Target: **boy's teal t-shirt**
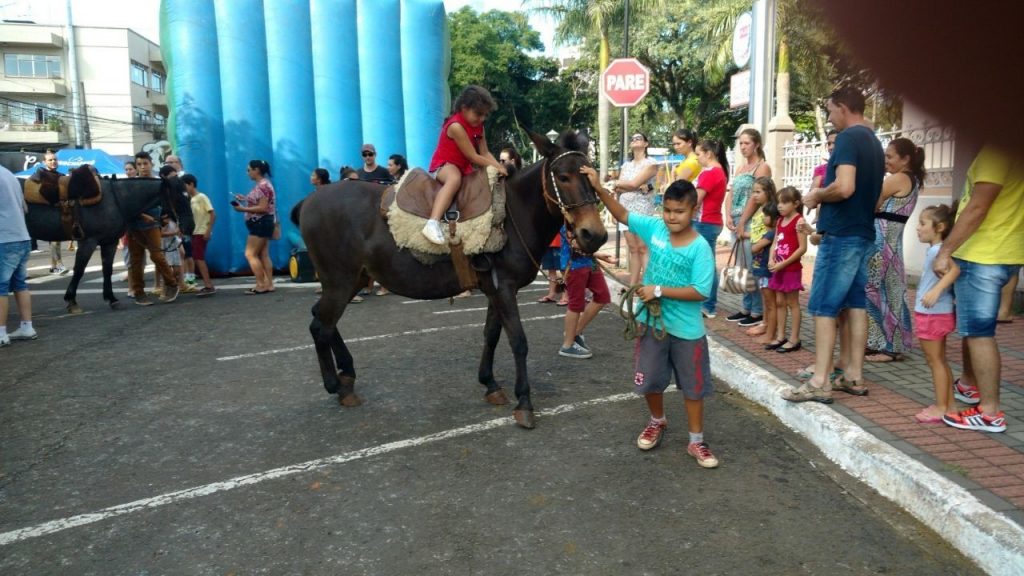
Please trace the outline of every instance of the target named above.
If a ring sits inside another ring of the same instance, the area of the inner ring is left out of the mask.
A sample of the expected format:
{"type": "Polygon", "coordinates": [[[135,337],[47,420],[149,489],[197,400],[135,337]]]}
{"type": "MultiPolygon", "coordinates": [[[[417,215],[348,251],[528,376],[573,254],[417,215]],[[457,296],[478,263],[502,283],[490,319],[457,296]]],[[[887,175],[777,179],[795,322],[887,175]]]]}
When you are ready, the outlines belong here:
{"type": "MultiPolygon", "coordinates": [[[[640,215],[630,212],[628,218],[629,229],[647,244],[650,256],[643,279],[645,285],[660,285],[664,288],[691,286],[707,298],[711,291],[715,272],[713,254],[707,242],[697,234],[687,246],[673,247],[670,241],[670,232],[661,217],[640,215]]],[[[702,302],[661,298],[662,318],[666,331],[677,338],[695,340],[704,336],[706,332],[701,311],[702,302]]],[[[647,323],[647,316],[645,308],[638,316],[639,321],[647,323]]]]}

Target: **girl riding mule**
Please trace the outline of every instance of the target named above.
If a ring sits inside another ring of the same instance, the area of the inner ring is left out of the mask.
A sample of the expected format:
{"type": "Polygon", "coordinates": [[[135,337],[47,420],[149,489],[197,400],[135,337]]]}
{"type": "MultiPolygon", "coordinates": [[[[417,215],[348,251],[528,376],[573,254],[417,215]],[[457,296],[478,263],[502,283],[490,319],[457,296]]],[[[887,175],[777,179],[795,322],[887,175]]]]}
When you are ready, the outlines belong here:
{"type": "MultiPolygon", "coordinates": [[[[113,262],[118,240],[124,233],[128,223],[143,211],[161,203],[164,212],[172,214],[183,232],[190,233],[194,226],[189,199],[177,177],[164,181],[155,178],[101,179],[101,201],[93,206],[81,206],[79,224],[84,237],[80,238],[72,277],[64,297],[69,313],[83,312],[76,302],[77,289],[89,261],[98,244],[101,252],[103,279],[103,298],[114,309],[119,303],[113,292],[111,281],[113,262]]],[[[30,235],[38,240],[51,241],[71,240],[61,221],[61,211],[58,207],[42,204],[29,203],[26,222],[30,235]]]]}
{"type": "MultiPolygon", "coordinates": [[[[516,300],[518,290],[536,280],[540,258],[564,222],[574,233],[582,250],[590,254],[600,248],[608,237],[598,211],[596,194],[579,169],[588,163],[587,140],[568,131],[554,144],[542,135],[530,133],[530,138],[543,158],[506,181],[506,230],[508,239],[501,251],[474,260],[480,290],[489,298],[478,381],[486,387],[485,398],[490,404],[505,404],[509,401],[493,375],[494,352],[503,327],[510,341],[516,368],[515,393],[518,400],[513,414],[520,427],[533,428],[535,424],[526,367],[528,347],[516,300]]],[[[379,209],[381,187],[370,183],[346,182],[322,186],[292,211],[292,218],[299,226],[324,289],[321,298],[313,307],[310,327],[326,391],[338,394],[342,406],[358,406],[361,402],[354,390],[356,374],[352,357],[336,326],[350,300],[372,277],[395,294],[421,299],[436,299],[454,296],[462,291],[450,257],[429,265],[420,263],[408,250],[399,250],[379,209]]]]}

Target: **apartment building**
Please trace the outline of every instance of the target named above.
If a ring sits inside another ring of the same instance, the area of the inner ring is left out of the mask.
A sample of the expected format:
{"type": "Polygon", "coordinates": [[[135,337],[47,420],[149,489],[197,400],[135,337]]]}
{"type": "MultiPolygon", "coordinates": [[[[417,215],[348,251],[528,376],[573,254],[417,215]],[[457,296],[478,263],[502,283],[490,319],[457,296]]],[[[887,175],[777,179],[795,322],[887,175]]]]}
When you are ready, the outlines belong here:
{"type": "Polygon", "coordinates": [[[0,51],[3,57],[3,67],[0,71],[0,150],[40,150],[46,148],[74,147],[79,139],[81,147],[101,149],[113,155],[129,155],[141,149],[146,143],[165,138],[167,117],[166,76],[159,46],[130,29],[75,26],[74,31],[81,104],[81,110],[73,110],[69,68],[70,49],[66,27],[36,24],[27,22],[3,21],[0,25],[0,51]],[[80,136],[76,138],[76,119],[81,126],[80,136]]]}

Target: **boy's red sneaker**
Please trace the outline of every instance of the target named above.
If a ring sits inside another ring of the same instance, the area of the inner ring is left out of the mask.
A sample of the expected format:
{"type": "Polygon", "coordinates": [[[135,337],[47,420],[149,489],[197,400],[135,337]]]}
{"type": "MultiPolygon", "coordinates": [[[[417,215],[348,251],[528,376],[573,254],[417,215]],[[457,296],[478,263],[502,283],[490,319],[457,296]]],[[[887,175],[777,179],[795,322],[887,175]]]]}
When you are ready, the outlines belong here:
{"type": "Polygon", "coordinates": [[[697,443],[690,443],[688,446],[687,452],[696,459],[697,463],[702,467],[707,468],[714,468],[718,467],[719,463],[718,459],[714,456],[705,442],[701,442],[697,443]]]}
{"type": "Polygon", "coordinates": [[[667,427],[667,422],[657,420],[652,418],[642,432],[637,441],[638,448],[642,450],[650,450],[660,445],[664,431],[667,427]]]}

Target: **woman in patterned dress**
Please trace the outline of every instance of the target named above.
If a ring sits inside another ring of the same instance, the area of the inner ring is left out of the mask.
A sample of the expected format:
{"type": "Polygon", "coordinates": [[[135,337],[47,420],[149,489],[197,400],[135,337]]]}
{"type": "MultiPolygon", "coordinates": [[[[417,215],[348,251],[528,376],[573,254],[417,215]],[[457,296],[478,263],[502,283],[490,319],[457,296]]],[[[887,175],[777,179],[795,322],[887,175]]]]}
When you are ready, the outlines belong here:
{"type": "MultiPolygon", "coordinates": [[[[622,166],[617,180],[612,181],[613,189],[619,196],[618,200],[629,211],[636,214],[655,215],[654,200],[654,179],[657,173],[657,164],[646,154],[650,142],[643,133],[634,133],[630,140],[631,160],[622,166]]],[[[628,231],[628,227],[620,224],[619,228],[626,240],[629,251],[628,265],[630,276],[630,286],[637,286],[640,282],[650,254],[647,247],[639,237],[628,231]]]]}
{"type": "Polygon", "coordinates": [[[908,305],[903,250],[903,234],[905,225],[914,210],[925,175],[924,164],[924,151],[907,138],[897,138],[888,145],[885,152],[885,162],[888,175],[885,180],[876,210],[875,229],[876,253],[869,262],[869,274],[867,286],[868,339],[866,357],[868,361],[883,362],[900,360],[905,350],[911,347],[913,339],[911,319],[913,309],[908,305]]]}

